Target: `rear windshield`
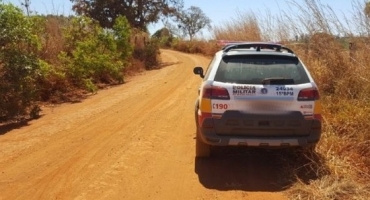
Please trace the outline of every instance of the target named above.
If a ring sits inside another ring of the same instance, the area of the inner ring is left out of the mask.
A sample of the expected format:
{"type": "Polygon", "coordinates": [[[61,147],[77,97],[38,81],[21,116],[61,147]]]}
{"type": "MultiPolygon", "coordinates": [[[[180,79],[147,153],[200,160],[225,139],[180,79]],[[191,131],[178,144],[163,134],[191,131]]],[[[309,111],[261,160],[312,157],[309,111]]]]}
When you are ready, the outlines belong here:
{"type": "Polygon", "coordinates": [[[269,55],[245,55],[241,56],[225,56],[222,60],[219,67],[215,77],[215,81],[224,82],[246,84],[263,84],[275,82],[279,82],[286,85],[293,84],[299,84],[308,83],[309,79],[302,65],[296,57],[281,56],[269,55]]]}

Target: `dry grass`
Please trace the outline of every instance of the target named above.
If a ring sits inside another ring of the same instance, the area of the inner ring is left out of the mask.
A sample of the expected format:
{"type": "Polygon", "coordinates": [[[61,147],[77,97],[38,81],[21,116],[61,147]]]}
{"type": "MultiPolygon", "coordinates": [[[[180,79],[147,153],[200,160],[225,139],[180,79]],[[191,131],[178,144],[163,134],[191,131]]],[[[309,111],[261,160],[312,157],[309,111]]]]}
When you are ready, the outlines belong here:
{"type": "Polygon", "coordinates": [[[134,76],[141,73],[145,71],[146,69],[144,61],[140,61],[139,59],[131,58],[130,63],[124,70],[124,75],[127,76],[134,76]]]}
{"type": "MultiPolygon", "coordinates": [[[[308,40],[301,42],[305,45],[297,45],[293,48],[309,68],[319,86],[322,98],[324,122],[324,128],[323,135],[318,148],[318,153],[324,157],[326,165],[320,167],[329,169],[329,174],[307,184],[297,183],[289,192],[293,199],[367,199],[370,192],[370,132],[369,115],[370,107],[369,94],[370,84],[368,78],[370,74],[369,58],[370,42],[369,38],[357,34],[361,30],[369,30],[369,27],[362,27],[358,30],[349,27],[335,15],[330,7],[322,4],[318,1],[306,1],[304,6],[291,1],[293,7],[298,10],[300,14],[289,16],[285,14],[285,20],[299,19],[297,27],[303,27],[288,34],[297,35],[304,33],[310,36],[308,40]],[[350,42],[356,45],[349,50],[350,42]],[[337,34],[348,37],[338,38],[337,34]]],[[[353,21],[359,24],[358,19],[363,19],[362,26],[368,26],[369,19],[363,18],[359,2],[353,11],[358,15],[344,20],[348,22],[353,21]]]]}
{"type": "Polygon", "coordinates": [[[302,183],[293,187],[289,193],[292,199],[299,200],[328,200],[339,199],[337,200],[346,199],[353,199],[364,200],[368,199],[369,192],[368,192],[370,188],[362,185],[360,185],[352,180],[345,180],[347,179],[337,177],[333,175],[327,175],[329,176],[322,177],[319,181],[315,181],[308,185],[302,183]]]}
{"type": "Polygon", "coordinates": [[[213,35],[214,39],[219,40],[226,40],[247,41],[261,41],[262,39],[261,31],[259,26],[258,25],[258,21],[256,16],[252,13],[241,13],[239,12],[235,18],[225,22],[222,26],[216,27],[214,28],[213,35]]]}
{"type": "Polygon", "coordinates": [[[60,65],[58,55],[63,51],[65,46],[63,34],[63,30],[64,26],[67,22],[65,18],[58,17],[50,15],[46,17],[45,28],[45,32],[42,38],[43,44],[43,46],[41,54],[41,58],[47,62],[53,65],[60,65]]]}
{"type": "Polygon", "coordinates": [[[198,54],[202,54],[208,56],[213,56],[216,52],[220,50],[220,47],[215,40],[208,41],[198,40],[186,41],[182,40],[178,40],[174,42],[173,43],[171,47],[172,48],[176,50],[188,53],[198,54]]]}

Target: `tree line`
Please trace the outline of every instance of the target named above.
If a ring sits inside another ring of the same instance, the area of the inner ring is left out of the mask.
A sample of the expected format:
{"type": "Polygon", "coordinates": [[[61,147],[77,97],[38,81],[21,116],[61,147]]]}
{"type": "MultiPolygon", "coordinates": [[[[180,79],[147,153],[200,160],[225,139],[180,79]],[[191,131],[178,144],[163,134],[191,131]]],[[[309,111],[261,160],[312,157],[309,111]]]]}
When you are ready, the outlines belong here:
{"type": "Polygon", "coordinates": [[[144,63],[146,69],[150,69],[158,63],[159,46],[156,40],[150,40],[144,47],[136,48],[132,39],[134,34],[138,32],[147,32],[148,25],[166,19],[171,19],[175,25],[191,38],[199,31],[211,22],[200,9],[194,8],[184,9],[182,0],[72,0],[73,8],[77,15],[68,16],[40,15],[31,11],[32,0],[26,0],[21,4],[26,9],[25,13],[18,7],[0,0],[0,122],[23,119],[27,116],[33,118],[39,116],[40,108],[40,102],[60,102],[80,100],[85,95],[107,85],[123,83],[126,69],[134,67],[135,59],[144,63]]]}

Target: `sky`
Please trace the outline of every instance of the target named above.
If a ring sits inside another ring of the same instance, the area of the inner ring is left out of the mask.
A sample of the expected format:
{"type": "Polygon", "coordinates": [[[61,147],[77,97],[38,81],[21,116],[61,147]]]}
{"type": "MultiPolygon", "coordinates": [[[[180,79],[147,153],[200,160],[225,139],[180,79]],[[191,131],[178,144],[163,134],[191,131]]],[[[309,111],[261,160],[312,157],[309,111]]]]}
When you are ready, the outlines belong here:
{"type": "MultiPolygon", "coordinates": [[[[304,0],[184,0],[185,8],[192,6],[200,7],[203,11],[212,21],[212,26],[217,26],[235,17],[238,12],[243,12],[253,11],[256,13],[266,13],[267,10],[272,14],[277,14],[281,10],[286,10],[289,5],[287,2],[296,2],[299,4],[303,4],[304,0]]],[[[30,10],[42,14],[56,14],[73,15],[71,0],[30,0],[30,10]]],[[[352,3],[357,1],[361,2],[365,0],[318,0],[324,5],[328,5],[339,15],[343,15],[343,13],[349,13],[352,9],[352,3]]],[[[153,33],[164,26],[160,23],[149,25],[149,31],[153,33]]],[[[9,2],[19,7],[24,0],[1,0],[4,2],[9,2]]]]}

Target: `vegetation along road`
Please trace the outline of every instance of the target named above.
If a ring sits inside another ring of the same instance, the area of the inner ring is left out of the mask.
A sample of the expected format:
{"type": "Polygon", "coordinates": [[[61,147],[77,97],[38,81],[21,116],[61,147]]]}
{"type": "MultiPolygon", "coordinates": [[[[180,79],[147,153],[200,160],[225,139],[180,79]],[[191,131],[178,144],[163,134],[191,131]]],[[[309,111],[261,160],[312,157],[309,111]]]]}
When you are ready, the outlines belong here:
{"type": "Polygon", "coordinates": [[[195,159],[195,127],[193,110],[200,78],[192,74],[193,67],[197,65],[206,67],[210,60],[206,57],[185,54],[163,49],[161,56],[165,67],[159,70],[149,71],[137,76],[129,78],[126,84],[103,90],[80,103],[44,107],[42,117],[18,127],[1,127],[0,135],[0,200],[17,199],[189,199],[286,199],[284,191],[291,183],[283,181],[277,155],[261,152],[220,152],[215,158],[199,160],[195,159]]]}

